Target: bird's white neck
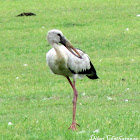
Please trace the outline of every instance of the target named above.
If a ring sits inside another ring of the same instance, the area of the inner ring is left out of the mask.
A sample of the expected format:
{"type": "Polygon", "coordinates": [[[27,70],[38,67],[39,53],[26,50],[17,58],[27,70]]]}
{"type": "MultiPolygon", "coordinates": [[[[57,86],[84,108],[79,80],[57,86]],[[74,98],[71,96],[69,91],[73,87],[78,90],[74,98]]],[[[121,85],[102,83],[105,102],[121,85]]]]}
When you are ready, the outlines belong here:
{"type": "Polygon", "coordinates": [[[62,48],[62,45],[61,45],[54,43],[52,44],[51,44],[55,50],[57,55],[59,58],[59,59],[62,58],[66,57],[65,54],[64,50],[63,52],[62,50],[63,46],[62,48]]]}
{"type": "Polygon", "coordinates": [[[56,43],[51,43],[51,45],[52,47],[57,49],[59,46],[62,46],[56,43]]]}
{"type": "Polygon", "coordinates": [[[52,43],[54,44],[51,44],[55,50],[57,54],[57,52],[60,52],[60,47],[62,46],[56,43],[52,43]]]}

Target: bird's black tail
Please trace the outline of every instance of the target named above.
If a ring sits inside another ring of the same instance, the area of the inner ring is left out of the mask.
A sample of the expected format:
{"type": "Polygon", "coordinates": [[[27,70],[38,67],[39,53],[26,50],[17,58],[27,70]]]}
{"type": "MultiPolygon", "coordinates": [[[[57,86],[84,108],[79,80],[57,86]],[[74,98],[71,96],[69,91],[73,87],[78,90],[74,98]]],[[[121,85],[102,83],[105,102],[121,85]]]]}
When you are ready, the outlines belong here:
{"type": "Polygon", "coordinates": [[[98,76],[93,74],[94,75],[85,75],[90,79],[99,79],[99,77],[98,76]]]}
{"type": "Polygon", "coordinates": [[[99,79],[99,77],[98,77],[95,69],[92,63],[90,61],[90,66],[91,66],[89,70],[90,73],[86,75],[89,79],[99,79]]]}

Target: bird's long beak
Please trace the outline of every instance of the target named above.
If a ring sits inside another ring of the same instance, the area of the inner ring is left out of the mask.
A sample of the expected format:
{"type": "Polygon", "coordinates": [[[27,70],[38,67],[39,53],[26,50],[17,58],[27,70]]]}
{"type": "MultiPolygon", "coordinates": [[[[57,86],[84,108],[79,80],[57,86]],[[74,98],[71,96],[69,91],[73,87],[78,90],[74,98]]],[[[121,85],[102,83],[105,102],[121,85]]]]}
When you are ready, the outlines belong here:
{"type": "Polygon", "coordinates": [[[72,54],[81,59],[82,59],[82,57],[79,53],[68,40],[64,37],[63,38],[62,36],[61,41],[60,43],[64,45],[72,54]]]}

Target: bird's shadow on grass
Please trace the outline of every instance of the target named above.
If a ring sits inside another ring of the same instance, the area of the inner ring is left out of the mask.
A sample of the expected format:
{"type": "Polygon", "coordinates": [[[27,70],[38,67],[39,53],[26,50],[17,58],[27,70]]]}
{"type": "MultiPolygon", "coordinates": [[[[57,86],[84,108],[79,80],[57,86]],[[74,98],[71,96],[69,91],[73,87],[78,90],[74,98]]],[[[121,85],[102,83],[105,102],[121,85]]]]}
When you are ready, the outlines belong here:
{"type": "Polygon", "coordinates": [[[80,26],[78,27],[84,26],[88,26],[88,24],[86,23],[63,23],[61,24],[57,24],[56,26],[60,27],[61,26],[65,27],[69,27],[80,26]]]}

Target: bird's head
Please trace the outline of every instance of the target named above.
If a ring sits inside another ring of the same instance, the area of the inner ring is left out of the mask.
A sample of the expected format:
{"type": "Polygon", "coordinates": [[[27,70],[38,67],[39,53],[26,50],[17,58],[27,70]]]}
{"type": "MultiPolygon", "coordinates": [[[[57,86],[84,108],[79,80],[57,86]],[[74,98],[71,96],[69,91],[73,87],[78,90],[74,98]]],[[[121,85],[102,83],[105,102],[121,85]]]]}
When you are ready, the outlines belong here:
{"type": "Polygon", "coordinates": [[[73,55],[77,56],[77,57],[82,59],[81,55],[79,53],[68,40],[63,34],[60,30],[54,29],[49,31],[48,30],[47,39],[49,44],[53,46],[53,44],[59,44],[59,43],[65,46],[73,55]]]}
{"type": "Polygon", "coordinates": [[[60,30],[55,29],[48,31],[47,38],[47,39],[49,43],[50,45],[51,43],[51,45],[55,43],[58,44],[61,42],[61,36],[63,36],[63,34],[60,30]]]}

